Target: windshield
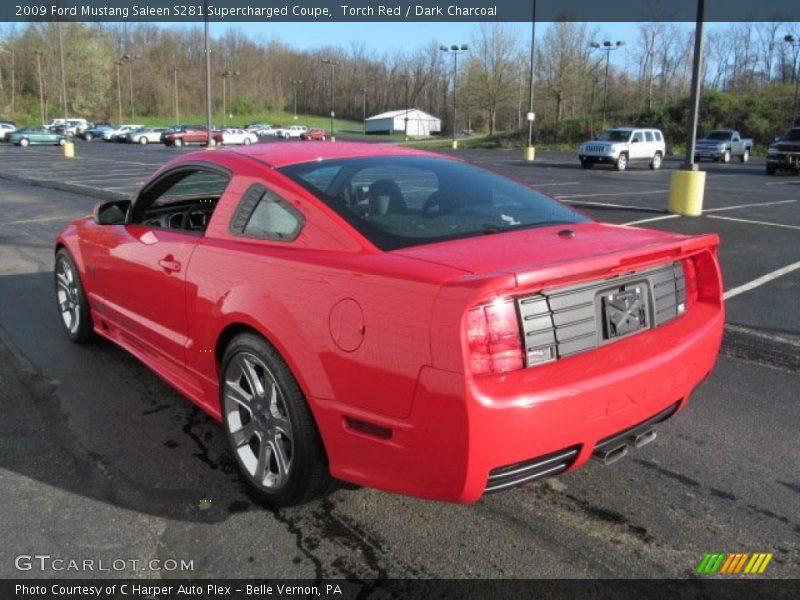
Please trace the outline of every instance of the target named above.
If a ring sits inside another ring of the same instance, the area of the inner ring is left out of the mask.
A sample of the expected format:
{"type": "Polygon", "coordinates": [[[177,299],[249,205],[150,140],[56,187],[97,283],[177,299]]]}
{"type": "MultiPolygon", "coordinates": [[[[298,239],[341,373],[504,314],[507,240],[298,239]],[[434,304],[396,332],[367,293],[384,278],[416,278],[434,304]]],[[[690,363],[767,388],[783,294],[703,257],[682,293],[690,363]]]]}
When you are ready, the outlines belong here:
{"type": "Polygon", "coordinates": [[[279,170],[318,197],[376,246],[384,251],[447,240],[499,233],[512,230],[559,224],[589,222],[581,214],[526,186],[477,167],[452,160],[423,157],[382,156],[378,157],[342,159],[286,166],[279,170]]]}
{"type": "Polygon", "coordinates": [[[596,138],[599,141],[624,142],[628,142],[630,135],[630,130],[607,130],[600,133],[596,138]]]}
{"type": "Polygon", "coordinates": [[[781,141],[789,141],[793,142],[796,141],[800,141],[800,128],[792,128],[785,133],[781,141]]]}
{"type": "Polygon", "coordinates": [[[714,130],[709,133],[706,137],[706,139],[713,140],[727,141],[731,139],[731,132],[724,130],[714,130]]]}

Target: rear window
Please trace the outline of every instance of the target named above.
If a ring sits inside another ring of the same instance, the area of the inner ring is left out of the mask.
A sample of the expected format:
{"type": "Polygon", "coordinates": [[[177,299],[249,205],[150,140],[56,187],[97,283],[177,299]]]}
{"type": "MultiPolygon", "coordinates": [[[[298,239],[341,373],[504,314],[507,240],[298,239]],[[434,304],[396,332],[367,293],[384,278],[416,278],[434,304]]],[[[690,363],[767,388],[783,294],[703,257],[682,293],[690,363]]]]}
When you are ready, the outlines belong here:
{"type": "Polygon", "coordinates": [[[501,233],[506,231],[560,224],[588,222],[586,217],[527,186],[472,165],[441,158],[384,156],[317,161],[284,167],[280,171],[321,199],[378,248],[389,250],[454,239],[501,233]]]}

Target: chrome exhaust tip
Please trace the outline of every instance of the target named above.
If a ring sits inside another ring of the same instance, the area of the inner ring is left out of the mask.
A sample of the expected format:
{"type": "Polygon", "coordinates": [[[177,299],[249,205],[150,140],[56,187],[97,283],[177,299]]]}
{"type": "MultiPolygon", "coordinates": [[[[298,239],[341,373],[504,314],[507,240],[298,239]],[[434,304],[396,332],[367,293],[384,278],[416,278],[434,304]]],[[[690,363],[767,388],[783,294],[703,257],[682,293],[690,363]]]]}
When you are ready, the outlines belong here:
{"type": "Polygon", "coordinates": [[[655,429],[652,429],[636,435],[629,438],[629,442],[634,448],[638,449],[648,444],[657,438],[657,433],[655,429]]]}
{"type": "Polygon", "coordinates": [[[628,447],[625,443],[608,450],[601,450],[593,453],[593,458],[601,462],[606,466],[610,465],[626,456],[628,452],[628,447]]]}

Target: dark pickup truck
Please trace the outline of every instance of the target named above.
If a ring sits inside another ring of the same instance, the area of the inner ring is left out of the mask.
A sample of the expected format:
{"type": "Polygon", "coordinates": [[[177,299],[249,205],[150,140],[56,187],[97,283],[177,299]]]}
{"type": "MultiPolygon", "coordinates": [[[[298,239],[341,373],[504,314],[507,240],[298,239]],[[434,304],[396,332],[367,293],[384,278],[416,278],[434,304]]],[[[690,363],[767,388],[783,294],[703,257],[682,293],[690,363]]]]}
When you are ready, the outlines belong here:
{"type": "Polygon", "coordinates": [[[748,138],[742,138],[739,132],[734,130],[712,130],[705,137],[697,141],[695,147],[695,160],[706,158],[726,163],[730,162],[732,157],[739,157],[742,162],[748,162],[753,145],[753,140],[748,138]]]}
{"type": "MultiPolygon", "coordinates": [[[[179,147],[190,144],[206,144],[208,139],[207,127],[203,126],[184,126],[179,129],[162,135],[162,140],[165,145],[179,147]]],[[[222,144],[222,131],[213,130],[212,137],[215,145],[222,144]]]]}
{"type": "Polygon", "coordinates": [[[793,127],[786,132],[782,137],[777,137],[772,145],[769,146],[766,164],[766,175],[774,175],[778,170],[789,171],[797,173],[800,169],[800,127],[793,127]]]}

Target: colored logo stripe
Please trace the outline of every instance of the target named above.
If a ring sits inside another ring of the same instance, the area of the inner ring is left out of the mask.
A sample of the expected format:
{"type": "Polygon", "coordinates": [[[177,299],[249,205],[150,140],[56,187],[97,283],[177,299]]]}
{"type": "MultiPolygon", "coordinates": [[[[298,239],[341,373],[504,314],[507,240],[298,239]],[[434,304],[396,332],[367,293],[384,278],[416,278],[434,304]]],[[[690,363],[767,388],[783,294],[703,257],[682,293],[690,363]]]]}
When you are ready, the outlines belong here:
{"type": "Polygon", "coordinates": [[[697,574],[737,574],[741,573],[748,574],[762,574],[773,557],[773,553],[729,553],[707,553],[704,557],[697,569],[697,574]]]}

